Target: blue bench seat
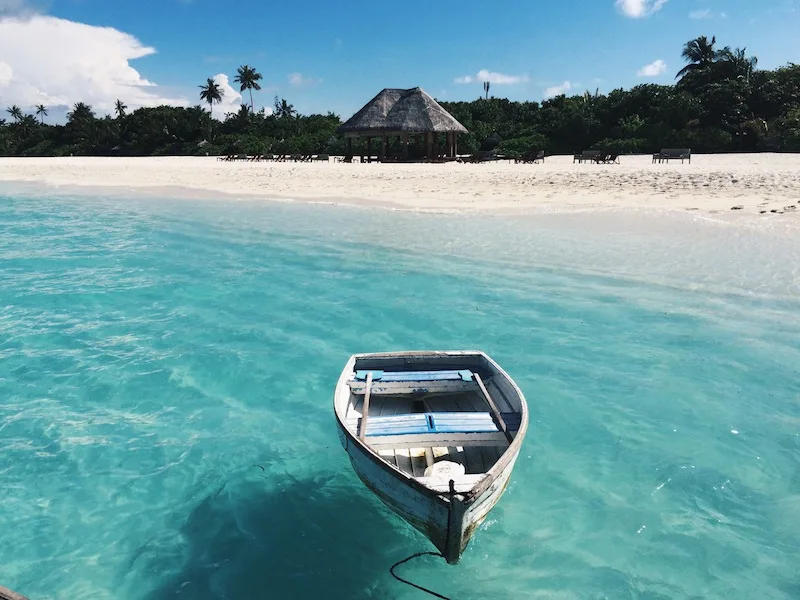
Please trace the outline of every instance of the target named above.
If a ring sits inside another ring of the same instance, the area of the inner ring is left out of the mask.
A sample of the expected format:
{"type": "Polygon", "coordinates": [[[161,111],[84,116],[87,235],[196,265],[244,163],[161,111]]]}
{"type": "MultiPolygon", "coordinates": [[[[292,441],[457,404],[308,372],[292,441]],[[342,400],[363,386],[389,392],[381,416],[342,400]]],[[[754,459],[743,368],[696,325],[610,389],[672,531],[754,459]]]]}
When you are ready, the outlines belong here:
{"type": "Polygon", "coordinates": [[[469,382],[473,381],[473,372],[466,370],[413,371],[389,372],[378,370],[360,370],[355,372],[354,379],[357,381],[366,381],[368,374],[372,372],[372,378],[373,382],[414,382],[437,381],[465,381],[469,382]]]}
{"type": "Polygon", "coordinates": [[[451,413],[446,412],[428,414],[431,433],[475,433],[496,432],[498,429],[490,413],[474,412],[467,412],[451,413]]]}
{"type": "MultiPolygon", "coordinates": [[[[370,417],[367,422],[367,436],[413,435],[430,433],[430,424],[426,414],[420,413],[416,414],[409,414],[386,416],[370,417]]],[[[360,429],[361,418],[358,424],[360,429]]]]}
{"type": "Polygon", "coordinates": [[[366,382],[368,375],[372,373],[371,393],[375,395],[415,394],[432,393],[463,393],[479,389],[471,370],[403,371],[357,370],[348,382],[352,394],[364,394],[366,389],[366,382]]]}
{"type": "MultiPolygon", "coordinates": [[[[433,434],[454,434],[495,433],[499,431],[490,413],[478,412],[439,412],[437,413],[421,413],[370,417],[367,422],[366,437],[433,434]]],[[[503,419],[510,431],[515,431],[519,429],[521,417],[518,413],[503,413],[503,419]]],[[[356,427],[360,429],[360,417],[356,427]]]]}

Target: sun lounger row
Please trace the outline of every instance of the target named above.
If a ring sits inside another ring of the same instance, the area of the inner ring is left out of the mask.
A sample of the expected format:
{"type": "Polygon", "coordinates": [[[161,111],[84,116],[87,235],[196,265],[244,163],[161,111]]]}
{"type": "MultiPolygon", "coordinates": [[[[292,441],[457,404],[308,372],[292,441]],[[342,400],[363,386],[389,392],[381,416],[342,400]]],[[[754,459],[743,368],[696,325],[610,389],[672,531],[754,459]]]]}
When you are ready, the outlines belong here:
{"type": "Polygon", "coordinates": [[[617,164],[620,162],[619,157],[619,153],[599,150],[589,150],[574,154],[573,159],[573,163],[577,162],[581,164],[585,162],[599,164],[617,164]]]}
{"type": "Polygon", "coordinates": [[[545,158],[545,150],[540,150],[538,151],[534,150],[524,154],[521,156],[514,159],[514,163],[531,164],[535,164],[539,162],[539,161],[544,162],[545,158]]]}
{"type": "Polygon", "coordinates": [[[659,163],[668,162],[671,160],[681,160],[682,164],[687,159],[691,164],[691,149],[663,149],[658,153],[654,153],[652,163],[659,163]]]}
{"type": "Polygon", "coordinates": [[[232,154],[224,156],[218,157],[218,161],[230,162],[239,161],[259,162],[260,161],[285,162],[289,161],[294,162],[329,162],[330,157],[326,154],[320,154],[316,155],[310,154],[277,154],[260,154],[249,156],[246,154],[232,154]]]}

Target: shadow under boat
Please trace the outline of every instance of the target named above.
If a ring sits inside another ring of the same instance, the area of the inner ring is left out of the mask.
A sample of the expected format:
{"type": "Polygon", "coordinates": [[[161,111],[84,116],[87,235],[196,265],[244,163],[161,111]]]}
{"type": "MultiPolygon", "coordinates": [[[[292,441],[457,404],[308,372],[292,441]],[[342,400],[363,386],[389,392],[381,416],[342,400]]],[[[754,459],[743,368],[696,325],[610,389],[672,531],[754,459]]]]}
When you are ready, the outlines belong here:
{"type": "Polygon", "coordinates": [[[174,598],[204,600],[227,598],[327,598],[331,599],[392,598],[400,592],[388,572],[389,566],[419,545],[421,538],[370,497],[351,485],[334,482],[331,478],[290,479],[269,490],[270,482],[257,476],[253,481],[207,496],[191,512],[180,531],[185,541],[182,564],[175,570],[161,562],[158,569],[172,573],[146,596],[147,600],[164,600],[174,598]]]}

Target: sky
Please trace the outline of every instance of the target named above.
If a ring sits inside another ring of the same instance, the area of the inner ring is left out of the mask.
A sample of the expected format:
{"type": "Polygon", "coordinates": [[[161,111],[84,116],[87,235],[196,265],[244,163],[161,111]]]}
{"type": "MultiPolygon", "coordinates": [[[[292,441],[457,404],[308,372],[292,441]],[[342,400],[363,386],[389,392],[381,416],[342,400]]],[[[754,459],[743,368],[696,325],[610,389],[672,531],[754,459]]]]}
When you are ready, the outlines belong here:
{"type": "Polygon", "coordinates": [[[421,87],[439,100],[472,100],[483,94],[483,81],[491,82],[491,96],[538,101],[557,95],[629,88],[640,83],[670,84],[683,64],[680,54],[683,43],[699,35],[716,36],[721,46],[744,47],[758,58],[761,69],[800,61],[800,0],[447,0],[405,0],[398,2],[355,0],[308,0],[284,4],[255,1],[227,4],[214,0],[0,0],[0,108],[17,104],[30,113],[37,104],[48,105],[52,121],[62,119],[69,106],[80,101],[90,103],[99,114],[111,112],[118,98],[131,109],[143,106],[200,104],[198,85],[213,77],[224,91],[223,105],[214,107],[216,117],[238,109],[243,100],[233,79],[238,65],[249,64],[263,74],[262,90],[255,95],[256,110],[271,106],[275,95],[288,99],[302,114],[334,112],[346,119],[385,87],[421,87]]]}

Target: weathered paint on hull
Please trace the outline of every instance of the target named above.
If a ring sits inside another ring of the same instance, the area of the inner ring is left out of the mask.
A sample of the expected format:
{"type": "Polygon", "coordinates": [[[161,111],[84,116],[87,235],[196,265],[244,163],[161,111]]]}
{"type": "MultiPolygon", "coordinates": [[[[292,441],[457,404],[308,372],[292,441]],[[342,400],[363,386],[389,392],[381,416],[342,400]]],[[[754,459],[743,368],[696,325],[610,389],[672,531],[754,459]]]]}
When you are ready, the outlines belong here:
{"type": "Polygon", "coordinates": [[[400,473],[392,473],[392,467],[351,440],[346,439],[347,433],[342,433],[343,443],[355,472],[364,484],[383,502],[393,511],[429,538],[437,548],[444,547],[447,525],[448,509],[446,501],[428,497],[403,481],[400,473]]]}
{"type": "Polygon", "coordinates": [[[447,549],[449,502],[446,498],[434,498],[416,489],[403,480],[388,463],[378,458],[354,441],[339,427],[339,435],[343,446],[347,452],[354,470],[363,483],[389,508],[425,535],[444,556],[450,564],[456,564],[477,529],[501,497],[508,483],[518,452],[511,459],[506,467],[484,493],[470,502],[464,504],[464,514],[460,523],[456,525],[450,533],[460,539],[460,544],[453,545],[457,550],[448,556],[447,549]]]}

